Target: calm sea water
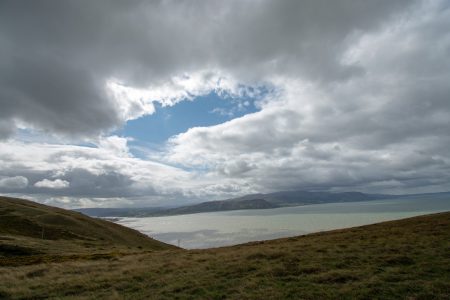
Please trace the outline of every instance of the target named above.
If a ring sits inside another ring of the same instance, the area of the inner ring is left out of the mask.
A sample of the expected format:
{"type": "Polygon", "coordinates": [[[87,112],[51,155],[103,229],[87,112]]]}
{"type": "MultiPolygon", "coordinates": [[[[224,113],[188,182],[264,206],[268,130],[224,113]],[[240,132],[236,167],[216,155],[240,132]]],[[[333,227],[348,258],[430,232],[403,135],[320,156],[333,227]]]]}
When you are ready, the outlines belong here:
{"type": "Polygon", "coordinates": [[[450,211],[450,193],[440,195],[413,197],[406,199],[392,199],[376,201],[345,203],[334,203],[261,210],[245,210],[224,212],[204,213],[163,217],[133,218],[120,218],[117,223],[136,229],[158,240],[189,249],[219,247],[254,241],[286,237],[327,230],[357,226],[398,219],[437,212],[450,211]]]}

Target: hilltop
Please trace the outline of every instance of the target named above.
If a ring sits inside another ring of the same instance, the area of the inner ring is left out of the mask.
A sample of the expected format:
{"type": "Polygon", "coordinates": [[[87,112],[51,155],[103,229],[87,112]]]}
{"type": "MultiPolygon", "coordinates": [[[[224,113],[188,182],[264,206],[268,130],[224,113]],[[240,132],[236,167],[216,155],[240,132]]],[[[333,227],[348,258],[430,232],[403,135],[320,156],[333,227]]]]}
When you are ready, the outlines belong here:
{"type": "MultiPolygon", "coordinates": [[[[352,228],[268,241],[263,241],[228,247],[202,250],[182,250],[174,248],[162,251],[138,252],[121,255],[113,251],[95,256],[59,256],[48,253],[43,260],[15,260],[0,257],[0,297],[15,299],[30,298],[147,299],[373,299],[448,299],[450,295],[450,212],[442,213],[352,228]]],[[[24,210],[13,212],[18,206],[9,207],[9,214],[25,214],[24,210]]],[[[60,244],[52,244],[54,253],[61,251],[60,244]]],[[[21,257],[34,257],[38,255],[21,253],[21,257]]],[[[4,245],[9,239],[0,239],[0,244],[4,245]]],[[[9,231],[13,230],[14,226],[9,226],[9,231]]]]}

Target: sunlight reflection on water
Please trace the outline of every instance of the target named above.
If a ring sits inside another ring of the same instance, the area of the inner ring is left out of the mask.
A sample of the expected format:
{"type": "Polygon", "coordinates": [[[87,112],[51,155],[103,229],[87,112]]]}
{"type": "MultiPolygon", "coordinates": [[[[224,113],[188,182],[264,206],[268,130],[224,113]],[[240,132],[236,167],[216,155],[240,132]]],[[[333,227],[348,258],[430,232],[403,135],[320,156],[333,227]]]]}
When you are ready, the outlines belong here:
{"type": "Polygon", "coordinates": [[[248,210],[194,214],[162,217],[132,218],[120,218],[117,223],[140,231],[158,240],[175,245],[179,243],[181,247],[189,249],[206,248],[225,246],[243,243],[251,241],[272,239],[282,237],[286,237],[327,230],[357,226],[404,218],[431,213],[450,210],[450,198],[446,195],[424,199],[420,198],[406,199],[396,199],[364,202],[342,203],[334,203],[261,210],[248,210]]]}

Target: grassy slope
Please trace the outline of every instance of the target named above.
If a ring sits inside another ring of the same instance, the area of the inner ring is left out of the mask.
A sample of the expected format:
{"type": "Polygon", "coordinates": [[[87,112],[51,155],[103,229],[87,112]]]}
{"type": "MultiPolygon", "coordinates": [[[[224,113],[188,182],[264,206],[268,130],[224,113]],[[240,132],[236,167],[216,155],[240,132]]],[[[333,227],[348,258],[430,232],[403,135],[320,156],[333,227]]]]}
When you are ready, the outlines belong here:
{"type": "Polygon", "coordinates": [[[39,204],[25,200],[4,197],[0,197],[0,260],[9,258],[14,255],[26,256],[26,254],[75,254],[133,250],[157,250],[170,249],[174,247],[152,239],[134,230],[106,221],[85,216],[79,213],[39,204]]]}
{"type": "Polygon", "coordinates": [[[411,299],[450,299],[450,212],[354,228],[320,233],[297,237],[215,249],[186,251],[175,250],[120,256],[113,255],[88,259],[70,259],[54,263],[37,264],[22,266],[0,266],[0,295],[10,298],[21,298],[32,297],[39,298],[56,297],[99,299],[177,299],[193,298],[210,299],[411,299]]]}

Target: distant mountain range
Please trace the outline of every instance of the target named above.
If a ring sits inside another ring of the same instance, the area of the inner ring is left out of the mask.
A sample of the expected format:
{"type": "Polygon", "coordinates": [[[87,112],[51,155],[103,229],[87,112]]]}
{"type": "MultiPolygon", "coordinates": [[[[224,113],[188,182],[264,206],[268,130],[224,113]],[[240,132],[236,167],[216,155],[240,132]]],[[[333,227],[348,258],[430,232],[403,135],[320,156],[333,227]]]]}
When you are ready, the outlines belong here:
{"type": "Polygon", "coordinates": [[[282,191],[266,194],[251,194],[236,198],[224,200],[203,202],[196,204],[170,208],[164,207],[124,208],[83,208],[74,210],[90,216],[101,217],[141,217],[164,216],[210,212],[253,209],[269,209],[283,207],[330,203],[356,202],[387,199],[412,198],[440,195],[444,194],[450,196],[450,192],[440,193],[398,195],[376,194],[367,194],[359,192],[339,192],[341,193],[325,192],[293,191],[282,191]]]}
{"type": "Polygon", "coordinates": [[[254,194],[246,195],[242,197],[224,200],[203,202],[202,203],[172,208],[155,207],[145,208],[89,208],[75,209],[76,211],[81,212],[90,216],[103,217],[139,217],[160,216],[188,214],[207,212],[253,209],[268,209],[281,207],[307,205],[326,203],[351,202],[365,201],[385,199],[403,197],[401,196],[379,194],[368,194],[357,192],[343,192],[339,193],[323,192],[295,191],[281,191],[279,192],[264,194],[254,194]]]}

